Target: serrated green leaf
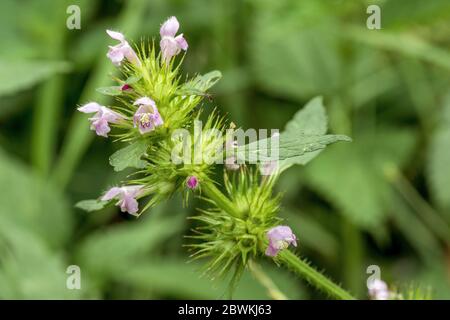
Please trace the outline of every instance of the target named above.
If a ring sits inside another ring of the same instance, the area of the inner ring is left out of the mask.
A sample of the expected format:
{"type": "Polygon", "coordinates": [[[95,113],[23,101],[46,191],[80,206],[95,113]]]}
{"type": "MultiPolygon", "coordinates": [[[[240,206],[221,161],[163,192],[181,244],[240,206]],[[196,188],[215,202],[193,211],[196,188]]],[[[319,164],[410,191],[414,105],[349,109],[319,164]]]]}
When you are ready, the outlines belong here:
{"type": "Polygon", "coordinates": [[[271,154],[272,144],[276,142],[276,138],[272,138],[262,139],[237,148],[239,159],[257,159],[262,161],[277,160],[281,160],[280,167],[282,171],[294,164],[305,164],[311,160],[316,156],[328,145],[340,141],[351,141],[350,138],[344,135],[325,135],[327,128],[327,120],[321,97],[316,97],[309,102],[305,107],[297,113],[294,117],[286,126],[286,130],[279,136],[278,155],[271,154]]]}
{"type": "Polygon", "coordinates": [[[107,201],[103,201],[96,199],[91,199],[89,200],[85,200],[78,202],[75,206],[78,208],[86,211],[89,212],[95,211],[103,209],[108,202],[107,201]]]}
{"type": "Polygon", "coordinates": [[[115,152],[110,158],[110,163],[114,168],[115,171],[121,171],[128,167],[135,168],[145,168],[146,162],[140,158],[146,153],[147,148],[147,144],[144,140],[140,140],[128,146],[115,152]]]}
{"type": "Polygon", "coordinates": [[[108,87],[101,87],[96,89],[96,91],[104,95],[111,96],[117,96],[122,94],[122,91],[120,86],[112,86],[108,87]]]}
{"type": "Polygon", "coordinates": [[[222,75],[220,71],[215,70],[203,75],[198,75],[193,79],[182,86],[179,93],[183,95],[203,95],[209,89],[213,86],[221,79],[222,75]]]}

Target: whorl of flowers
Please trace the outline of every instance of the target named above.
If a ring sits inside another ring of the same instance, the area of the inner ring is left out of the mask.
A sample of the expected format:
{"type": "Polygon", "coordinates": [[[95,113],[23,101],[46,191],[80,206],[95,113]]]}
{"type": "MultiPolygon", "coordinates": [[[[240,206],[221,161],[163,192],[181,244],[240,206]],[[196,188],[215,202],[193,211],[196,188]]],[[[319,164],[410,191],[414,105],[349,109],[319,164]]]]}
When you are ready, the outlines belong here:
{"type": "MultiPolygon", "coordinates": [[[[187,245],[192,252],[192,259],[209,259],[204,272],[213,275],[224,275],[228,270],[234,273],[232,280],[236,281],[251,259],[266,256],[285,265],[320,289],[337,298],[352,299],[351,295],[290,252],[287,247],[297,247],[297,238],[290,227],[284,224],[278,216],[280,196],[274,193],[274,185],[281,171],[294,164],[305,164],[329,143],[351,140],[343,135],[326,135],[319,126],[309,133],[304,131],[305,120],[317,115],[323,122],[326,117],[320,97],[311,101],[314,108],[307,106],[294,117],[297,123],[286,125],[285,134],[273,134],[270,139],[257,140],[278,147],[278,139],[285,149],[280,161],[265,153],[268,147],[252,149],[255,144],[241,145],[224,132],[235,132],[235,125],[228,122],[215,111],[210,112],[203,124],[203,99],[212,96],[207,92],[221,77],[220,72],[215,71],[183,81],[180,71],[182,59],[177,59],[178,55],[187,51],[188,43],[183,34],[177,34],[181,26],[175,17],[170,17],[160,28],[159,51],[154,41],[142,44],[139,49],[133,48],[121,32],[107,30],[108,35],[119,43],[109,47],[107,56],[122,75],[115,86],[96,89],[100,92],[115,98],[115,102],[106,106],[91,101],[77,109],[81,112],[90,114],[91,129],[98,135],[126,145],[110,157],[110,163],[117,172],[127,168],[134,168],[135,172],[119,185],[111,186],[98,199],[81,201],[77,206],[89,211],[98,210],[109,204],[115,204],[123,212],[138,216],[176,193],[182,193],[186,204],[190,195],[201,196],[210,206],[193,217],[195,227],[187,245]],[[239,153],[262,156],[262,160],[254,165],[239,153]],[[217,166],[223,167],[224,179],[222,185],[214,175],[217,166]]],[[[383,287],[372,291],[374,296],[384,297],[385,291],[383,287]]]]}

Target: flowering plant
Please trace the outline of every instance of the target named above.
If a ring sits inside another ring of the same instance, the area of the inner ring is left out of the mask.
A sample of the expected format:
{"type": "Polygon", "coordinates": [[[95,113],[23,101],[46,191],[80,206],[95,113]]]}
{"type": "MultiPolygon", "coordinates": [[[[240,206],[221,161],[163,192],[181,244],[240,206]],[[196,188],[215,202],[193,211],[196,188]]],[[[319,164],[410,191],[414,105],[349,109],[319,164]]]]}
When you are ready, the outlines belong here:
{"type": "Polygon", "coordinates": [[[277,263],[287,267],[317,288],[336,298],[353,299],[352,295],[328,279],[288,249],[289,245],[301,247],[301,242],[288,226],[277,216],[281,197],[274,192],[274,186],[279,176],[292,165],[308,163],[328,145],[338,141],[350,141],[348,137],[341,135],[327,135],[326,116],[321,97],[315,98],[296,114],[280,134],[276,129],[270,137],[255,138],[246,144],[248,133],[228,122],[215,111],[210,112],[203,125],[203,99],[209,96],[208,91],[221,77],[220,72],[214,71],[204,75],[198,75],[184,82],[180,74],[181,61],[175,57],[189,48],[183,34],[176,35],[181,25],[174,16],[162,24],[160,31],[160,52],[154,43],[144,43],[137,49],[133,49],[122,33],[107,30],[108,35],[120,43],[110,47],[107,56],[121,71],[122,77],[116,79],[118,86],[97,89],[102,93],[116,97],[117,105],[103,106],[95,102],[90,102],[78,108],[80,112],[94,114],[90,119],[91,127],[99,136],[113,138],[114,142],[125,143],[125,147],[111,155],[110,162],[116,172],[128,168],[134,168],[136,172],[119,186],[113,186],[97,199],[81,201],[77,206],[88,211],[98,210],[111,203],[120,207],[121,211],[138,216],[178,192],[182,193],[187,205],[190,194],[201,197],[209,206],[191,218],[199,223],[190,237],[193,241],[187,245],[194,259],[207,259],[205,273],[215,276],[232,272],[231,290],[245,268],[254,268],[254,261],[265,255],[277,263]],[[222,183],[214,175],[214,169],[224,164],[224,175],[222,183]]]}

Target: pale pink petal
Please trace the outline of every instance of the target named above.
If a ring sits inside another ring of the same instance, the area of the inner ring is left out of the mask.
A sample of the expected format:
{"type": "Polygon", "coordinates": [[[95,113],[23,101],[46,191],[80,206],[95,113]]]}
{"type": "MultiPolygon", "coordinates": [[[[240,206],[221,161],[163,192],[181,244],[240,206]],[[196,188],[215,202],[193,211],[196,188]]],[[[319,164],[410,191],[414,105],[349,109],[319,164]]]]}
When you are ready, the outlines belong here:
{"type": "Polygon", "coordinates": [[[114,65],[119,66],[121,66],[120,65],[125,57],[123,50],[119,47],[114,47],[110,46],[109,48],[110,48],[107,54],[107,57],[111,60],[114,65]]]}
{"type": "Polygon", "coordinates": [[[126,193],[132,196],[132,197],[136,197],[139,196],[142,190],[143,186],[141,185],[131,185],[129,186],[125,186],[121,188],[124,190],[125,194],[126,193]]]}
{"type": "Polygon", "coordinates": [[[95,102],[90,102],[78,108],[77,110],[84,113],[91,113],[98,112],[101,108],[102,106],[95,102]]]}
{"type": "Polygon", "coordinates": [[[92,122],[92,124],[91,128],[96,131],[96,134],[100,136],[107,137],[109,136],[107,135],[110,131],[111,130],[106,119],[100,118],[99,119],[92,122]]]}
{"type": "Polygon", "coordinates": [[[179,48],[185,51],[188,49],[188,44],[184,37],[183,38],[183,34],[181,34],[176,37],[175,36],[175,41],[176,41],[179,48]]]}
{"type": "Polygon", "coordinates": [[[146,105],[154,106],[156,105],[154,101],[148,97],[142,97],[138,99],[132,104],[135,105],[139,105],[148,106],[146,105]]]}
{"type": "Polygon", "coordinates": [[[161,37],[174,37],[177,32],[179,28],[179,23],[176,17],[172,16],[164,22],[160,29],[160,33],[161,37]]]}
{"type": "Polygon", "coordinates": [[[277,226],[270,229],[266,234],[269,241],[268,247],[266,251],[266,255],[271,256],[277,255],[278,251],[282,250],[286,248],[291,244],[297,246],[296,238],[289,226],[277,226]]]}
{"type": "Polygon", "coordinates": [[[106,107],[102,107],[100,117],[110,123],[117,123],[119,120],[124,119],[124,116],[106,107]]]}
{"type": "Polygon", "coordinates": [[[123,50],[124,55],[127,59],[127,60],[133,64],[141,66],[141,63],[139,59],[139,58],[133,49],[127,44],[127,45],[123,50]]]}
{"type": "Polygon", "coordinates": [[[269,245],[266,250],[265,253],[267,256],[274,257],[277,255],[279,250],[278,250],[270,245],[269,245]]]}
{"type": "Polygon", "coordinates": [[[121,188],[117,187],[113,187],[107,191],[103,196],[101,199],[103,201],[108,201],[116,197],[122,192],[121,188]]]}
{"type": "Polygon", "coordinates": [[[125,41],[125,38],[123,34],[122,33],[110,30],[106,30],[107,34],[113,39],[117,40],[121,42],[125,41]]]}
{"type": "Polygon", "coordinates": [[[138,210],[138,203],[136,199],[129,195],[124,195],[123,199],[119,201],[118,205],[119,203],[122,212],[127,212],[131,214],[135,214],[138,210]]]}

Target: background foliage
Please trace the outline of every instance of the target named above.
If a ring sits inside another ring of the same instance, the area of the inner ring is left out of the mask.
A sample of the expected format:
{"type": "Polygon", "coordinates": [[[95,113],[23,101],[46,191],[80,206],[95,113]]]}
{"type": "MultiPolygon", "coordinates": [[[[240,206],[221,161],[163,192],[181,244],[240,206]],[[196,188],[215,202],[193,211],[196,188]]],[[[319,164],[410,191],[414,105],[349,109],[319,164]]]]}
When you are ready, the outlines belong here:
{"type": "MultiPolygon", "coordinates": [[[[160,23],[170,15],[177,15],[190,46],[184,65],[184,72],[191,75],[217,69],[223,73],[209,108],[217,106],[240,126],[258,128],[281,128],[303,104],[316,95],[323,95],[332,131],[350,135],[354,143],[331,146],[306,167],[292,167],[289,173],[282,176],[278,189],[285,194],[281,213],[300,239],[299,251],[359,297],[366,298],[366,267],[373,264],[380,265],[382,278],[394,285],[410,284],[433,287],[434,298],[450,298],[450,171],[447,166],[450,162],[450,2],[446,0],[387,0],[383,1],[317,0],[152,0],[100,1],[2,0],[0,8],[0,298],[221,298],[225,292],[223,282],[199,278],[197,263],[187,263],[186,239],[190,226],[186,219],[200,203],[184,209],[178,197],[136,220],[111,208],[98,213],[86,213],[73,207],[78,200],[95,197],[119,179],[107,159],[114,151],[108,140],[94,137],[84,117],[75,111],[77,105],[93,100],[108,103],[94,88],[109,85],[114,68],[105,56],[109,40],[105,28],[118,29],[135,41],[157,37],[160,23]],[[382,9],[382,30],[366,30],[367,4],[378,3],[382,9]],[[82,274],[82,290],[67,290],[65,269],[72,264],[80,265],[82,274]],[[79,4],[82,15],[82,30],[68,30],[65,26],[69,4],[79,4]]],[[[324,298],[269,261],[262,267],[289,298],[324,298]]],[[[261,285],[251,274],[245,274],[236,292],[236,298],[269,298],[261,285]]]]}

